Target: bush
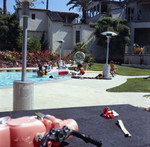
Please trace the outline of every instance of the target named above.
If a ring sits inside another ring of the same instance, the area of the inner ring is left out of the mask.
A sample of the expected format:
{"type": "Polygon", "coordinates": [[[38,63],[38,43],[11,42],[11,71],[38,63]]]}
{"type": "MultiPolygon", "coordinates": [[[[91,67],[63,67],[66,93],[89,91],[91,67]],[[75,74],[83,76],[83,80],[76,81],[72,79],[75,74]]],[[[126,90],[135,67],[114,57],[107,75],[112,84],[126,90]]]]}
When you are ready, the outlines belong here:
{"type": "MultiPolygon", "coordinates": [[[[51,61],[53,62],[57,62],[59,55],[57,53],[48,51],[47,50],[45,51],[40,50],[38,51],[34,51],[32,52],[28,51],[27,54],[27,66],[30,67],[28,66],[32,67],[30,66],[34,67],[38,67],[37,66],[40,62],[41,64],[45,62],[51,61]]],[[[6,63],[8,68],[9,67],[10,67],[9,63],[17,63],[15,62],[19,63],[19,67],[21,66],[22,60],[22,52],[18,52],[15,50],[13,51],[0,51],[0,63],[8,62],[6,63]]],[[[62,58],[65,62],[66,64],[70,63],[70,57],[68,56],[62,56],[62,58]]],[[[1,64],[0,66],[1,68],[1,64]]],[[[18,65],[17,66],[18,68],[18,65]]]]}
{"type": "Polygon", "coordinates": [[[88,53],[87,46],[85,43],[76,43],[76,44],[73,49],[74,52],[76,52],[80,51],[84,53],[88,53]]]}
{"type": "Polygon", "coordinates": [[[84,63],[88,64],[89,66],[92,65],[93,62],[95,61],[93,56],[92,55],[88,53],[87,46],[84,42],[82,43],[78,43],[74,46],[73,51],[75,53],[79,51],[83,52],[85,55],[84,63]]]}
{"type": "Polygon", "coordinates": [[[29,38],[28,42],[27,46],[28,44],[28,51],[32,51],[30,52],[34,51],[37,51],[41,49],[41,45],[40,38],[36,36],[31,37],[33,38],[29,38]]]}
{"type": "Polygon", "coordinates": [[[1,52],[0,53],[0,59],[6,61],[15,61],[16,59],[16,58],[12,52],[10,51],[3,51],[1,52]]]}
{"type": "Polygon", "coordinates": [[[0,44],[11,45],[12,49],[13,47],[17,47],[18,46],[17,42],[18,38],[20,35],[21,30],[19,25],[19,21],[17,20],[17,16],[14,14],[11,15],[9,14],[5,15],[0,15],[0,44]]]}
{"type": "Polygon", "coordinates": [[[16,59],[17,58],[11,55],[7,54],[4,58],[4,60],[9,61],[15,61],[16,59]]]}
{"type": "Polygon", "coordinates": [[[89,23],[90,27],[95,28],[95,36],[96,36],[98,40],[98,44],[105,49],[107,44],[107,41],[106,36],[105,36],[100,33],[107,31],[117,32],[117,36],[111,38],[110,42],[111,44],[109,48],[110,48],[110,50],[109,54],[112,55],[112,60],[116,60],[115,57],[116,56],[120,57],[119,58],[118,60],[123,60],[124,58],[124,54],[125,46],[129,44],[130,42],[130,29],[127,25],[127,20],[123,19],[113,18],[109,17],[105,17],[100,19],[95,23],[89,23]]]}

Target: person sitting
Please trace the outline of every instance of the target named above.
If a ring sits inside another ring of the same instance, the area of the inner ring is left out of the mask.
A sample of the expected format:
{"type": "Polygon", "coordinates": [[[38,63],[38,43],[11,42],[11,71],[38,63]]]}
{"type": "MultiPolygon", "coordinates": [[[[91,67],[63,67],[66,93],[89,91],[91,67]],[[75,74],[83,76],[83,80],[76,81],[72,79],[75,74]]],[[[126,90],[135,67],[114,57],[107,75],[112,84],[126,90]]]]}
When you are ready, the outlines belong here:
{"type": "Polygon", "coordinates": [[[48,72],[50,72],[50,70],[48,70],[48,66],[45,66],[44,74],[47,75],[48,72]]]}
{"type": "Polygon", "coordinates": [[[116,71],[117,67],[115,66],[113,61],[110,61],[110,72],[113,78],[116,73],[116,71]]]}
{"type": "Polygon", "coordinates": [[[62,65],[62,69],[68,69],[67,64],[66,66],[65,61],[63,61],[62,65]]]}
{"type": "Polygon", "coordinates": [[[42,77],[43,76],[43,72],[42,67],[43,66],[39,65],[39,70],[37,72],[38,77],[42,77]]]}
{"type": "Polygon", "coordinates": [[[79,73],[78,75],[84,75],[85,73],[84,69],[82,64],[78,64],[78,68],[80,72],[79,73]]]}
{"type": "Polygon", "coordinates": [[[77,76],[75,75],[81,76],[85,74],[85,72],[82,64],[78,64],[77,68],[78,68],[79,71],[78,72],[74,71],[69,72],[72,73],[73,76],[77,76]]]}
{"type": "Polygon", "coordinates": [[[50,71],[53,69],[52,64],[51,60],[50,62],[49,60],[47,69],[50,71]]]}

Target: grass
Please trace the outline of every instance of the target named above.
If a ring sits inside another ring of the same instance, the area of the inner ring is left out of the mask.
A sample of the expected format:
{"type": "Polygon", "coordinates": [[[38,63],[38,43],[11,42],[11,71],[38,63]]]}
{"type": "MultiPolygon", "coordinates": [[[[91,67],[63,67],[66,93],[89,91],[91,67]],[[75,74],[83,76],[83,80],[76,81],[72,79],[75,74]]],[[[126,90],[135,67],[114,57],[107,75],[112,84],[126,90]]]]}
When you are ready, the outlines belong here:
{"type": "MultiPolygon", "coordinates": [[[[106,90],[109,92],[150,92],[150,80],[147,80],[143,78],[134,78],[132,79],[127,79],[127,82],[119,86],[109,89],[106,90]]],[[[115,65],[118,69],[117,68],[117,73],[118,75],[129,76],[139,76],[150,75],[150,69],[146,69],[130,67],[123,66],[119,65],[115,65]]],[[[87,70],[98,71],[103,71],[103,66],[104,64],[99,63],[95,63],[87,70]]]]}
{"type": "MultiPolygon", "coordinates": [[[[139,68],[129,67],[118,65],[114,65],[118,68],[116,72],[116,73],[120,75],[127,76],[139,76],[146,75],[150,75],[150,69],[145,69],[139,68]]],[[[104,64],[99,63],[95,63],[87,70],[96,71],[103,71],[103,66],[104,64]]]]}
{"type": "Polygon", "coordinates": [[[88,68],[88,70],[95,71],[103,71],[103,65],[105,64],[97,63],[93,63],[91,67],[88,68]]]}
{"type": "Polygon", "coordinates": [[[120,66],[117,65],[118,68],[117,73],[117,74],[127,76],[134,76],[149,75],[150,73],[150,69],[145,69],[132,67],[120,66]]]}
{"type": "Polygon", "coordinates": [[[135,78],[131,79],[127,79],[127,82],[119,86],[112,88],[106,90],[106,91],[111,92],[150,92],[150,80],[149,80],[142,78],[135,78]]]}

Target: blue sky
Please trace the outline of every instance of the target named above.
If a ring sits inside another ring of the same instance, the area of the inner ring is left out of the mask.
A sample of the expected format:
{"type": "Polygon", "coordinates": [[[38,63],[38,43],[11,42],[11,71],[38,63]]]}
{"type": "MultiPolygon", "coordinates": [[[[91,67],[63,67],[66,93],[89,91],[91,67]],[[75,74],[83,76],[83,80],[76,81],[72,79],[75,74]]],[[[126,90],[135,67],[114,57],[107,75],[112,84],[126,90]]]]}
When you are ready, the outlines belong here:
{"type": "MultiPolygon", "coordinates": [[[[76,7],[75,9],[70,11],[68,10],[70,6],[66,6],[66,4],[70,1],[68,0],[49,0],[49,10],[56,11],[71,12],[79,13],[76,7]]],[[[8,10],[11,14],[12,13],[14,12],[13,5],[15,5],[15,0],[7,0],[7,12],[8,10]]],[[[46,8],[46,0],[43,1],[45,2],[43,5],[40,1],[42,0],[37,0],[36,5],[35,9],[36,8],[44,9],[46,8]]],[[[0,0],[0,8],[4,7],[3,6],[3,0],[0,0]]]]}

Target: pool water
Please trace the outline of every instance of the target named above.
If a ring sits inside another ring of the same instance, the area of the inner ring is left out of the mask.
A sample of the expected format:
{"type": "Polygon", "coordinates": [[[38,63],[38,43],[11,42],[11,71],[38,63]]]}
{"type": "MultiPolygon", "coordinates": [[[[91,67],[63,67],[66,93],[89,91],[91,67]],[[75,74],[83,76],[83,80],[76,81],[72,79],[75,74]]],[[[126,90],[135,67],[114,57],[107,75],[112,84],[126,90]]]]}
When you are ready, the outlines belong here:
{"type": "MultiPolygon", "coordinates": [[[[9,86],[14,84],[12,83],[16,80],[21,80],[22,74],[21,72],[1,72],[0,75],[0,86],[9,86]]],[[[29,80],[35,82],[35,83],[45,81],[52,81],[57,79],[66,77],[67,76],[63,76],[53,75],[53,78],[49,78],[49,75],[44,75],[43,77],[37,78],[37,73],[35,72],[26,72],[26,80],[29,80]]]]}

